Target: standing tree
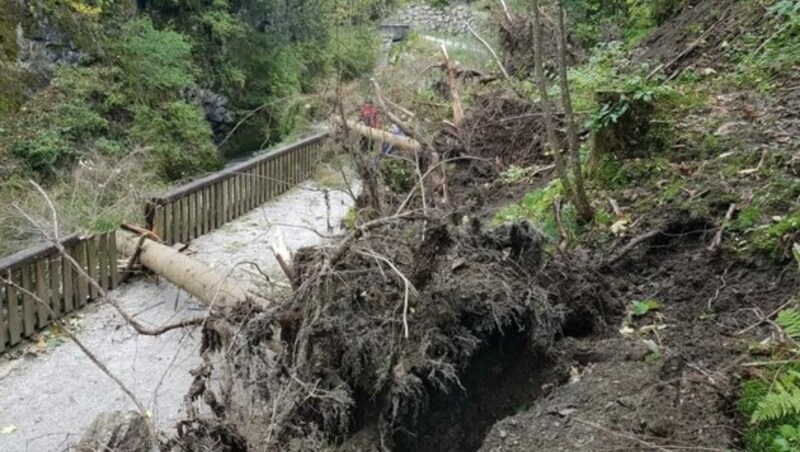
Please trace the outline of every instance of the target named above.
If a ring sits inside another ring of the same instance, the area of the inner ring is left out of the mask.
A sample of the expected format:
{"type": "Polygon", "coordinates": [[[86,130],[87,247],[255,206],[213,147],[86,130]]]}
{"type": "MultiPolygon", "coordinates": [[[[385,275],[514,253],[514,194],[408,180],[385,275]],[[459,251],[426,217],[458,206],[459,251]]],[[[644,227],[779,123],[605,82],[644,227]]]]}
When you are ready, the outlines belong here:
{"type": "Polygon", "coordinates": [[[558,35],[557,39],[560,86],[562,105],[565,114],[567,139],[569,148],[567,152],[568,165],[572,171],[574,193],[574,202],[578,215],[578,219],[585,223],[592,221],[594,213],[586,194],[580,158],[580,145],[572,106],[567,73],[566,51],[567,43],[565,21],[565,12],[562,1],[558,4],[558,35]]]}
{"type": "Polygon", "coordinates": [[[562,105],[565,112],[567,143],[566,147],[558,134],[548,92],[548,83],[543,71],[543,49],[541,27],[541,13],[538,0],[532,0],[533,18],[534,58],[534,77],[540,95],[542,108],[546,129],[548,146],[554,158],[557,172],[560,179],[566,196],[575,207],[580,221],[585,222],[591,221],[593,217],[593,211],[588,201],[584,186],[579,154],[580,146],[576,129],[569,91],[566,66],[566,36],[563,18],[563,9],[559,4],[559,23],[557,40],[558,44],[558,60],[562,105]]]}

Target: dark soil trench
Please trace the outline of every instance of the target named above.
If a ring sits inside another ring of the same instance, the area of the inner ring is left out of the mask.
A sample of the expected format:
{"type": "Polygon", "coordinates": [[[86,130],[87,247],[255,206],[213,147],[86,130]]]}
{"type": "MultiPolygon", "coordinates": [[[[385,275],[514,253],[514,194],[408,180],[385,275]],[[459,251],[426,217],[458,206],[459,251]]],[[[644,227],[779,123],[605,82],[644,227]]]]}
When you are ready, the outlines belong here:
{"type": "Polygon", "coordinates": [[[415,431],[397,437],[397,452],[466,452],[477,451],[482,445],[485,437],[496,422],[504,418],[526,410],[548,389],[564,382],[567,377],[564,372],[530,347],[530,340],[525,331],[514,330],[494,334],[483,348],[476,353],[461,379],[462,388],[456,388],[448,394],[441,394],[432,398],[428,412],[420,419],[415,431]]]}

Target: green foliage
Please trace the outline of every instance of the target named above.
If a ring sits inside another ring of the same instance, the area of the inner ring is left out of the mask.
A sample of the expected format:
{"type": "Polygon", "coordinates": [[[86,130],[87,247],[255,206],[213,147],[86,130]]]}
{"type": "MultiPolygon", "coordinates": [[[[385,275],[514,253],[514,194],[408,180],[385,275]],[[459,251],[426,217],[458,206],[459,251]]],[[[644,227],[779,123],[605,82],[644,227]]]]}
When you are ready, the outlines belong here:
{"type": "MultiPolygon", "coordinates": [[[[800,362],[777,368],[768,379],[751,380],[745,383],[743,393],[739,403],[739,409],[742,414],[750,418],[751,425],[744,436],[749,450],[783,452],[795,452],[800,450],[800,362]]],[[[800,337],[800,310],[790,306],[779,313],[777,323],[788,337],[793,338],[800,337]]],[[[800,353],[800,349],[795,342],[791,342],[788,354],[795,356],[800,353]]]]}
{"type": "Polygon", "coordinates": [[[191,45],[183,35],[171,30],[156,30],[150,18],[141,18],[125,24],[116,40],[112,44],[116,63],[121,69],[120,74],[129,90],[129,94],[133,96],[139,95],[146,101],[156,101],[162,96],[173,96],[180,90],[194,83],[197,70],[191,58],[191,45]]]}
{"type": "Polygon", "coordinates": [[[358,215],[358,209],[354,207],[350,207],[345,214],[342,219],[342,225],[345,229],[350,230],[355,230],[357,225],[358,215]]]}
{"type": "Polygon", "coordinates": [[[646,81],[642,76],[633,76],[625,81],[620,94],[619,99],[615,102],[607,102],[602,104],[590,117],[585,126],[594,131],[598,131],[617,123],[619,119],[631,109],[634,102],[640,102],[651,103],[670,94],[674,91],[668,86],[657,83],[653,83],[646,81]]]}
{"type": "MultiPolygon", "coordinates": [[[[555,179],[542,188],[527,193],[521,201],[502,207],[495,215],[493,221],[497,223],[510,222],[522,220],[527,220],[538,227],[540,227],[547,237],[554,241],[559,240],[560,234],[553,212],[553,205],[557,197],[563,197],[563,188],[559,179],[555,179]]],[[[577,225],[575,213],[571,205],[567,204],[562,207],[562,220],[569,236],[574,236],[577,225]]]]}
{"type": "Polygon", "coordinates": [[[734,79],[739,86],[756,86],[763,91],[767,91],[773,88],[772,76],[793,68],[800,64],[800,0],[779,0],[767,9],[773,21],[766,26],[772,28],[772,35],[765,31],[764,35],[769,36],[765,41],[763,35],[753,36],[747,50],[738,55],[738,64],[734,79]]]}
{"type": "Polygon", "coordinates": [[[751,417],[751,421],[755,423],[778,420],[791,417],[800,417],[800,372],[795,371],[790,369],[776,381],[770,390],[758,403],[751,417]]]}
{"type": "Polygon", "coordinates": [[[574,21],[573,32],[579,43],[588,48],[597,45],[598,43],[624,39],[628,47],[638,44],[653,28],[675,12],[685,2],[681,0],[566,0],[562,2],[574,21]]]}
{"type": "Polygon", "coordinates": [[[793,308],[786,308],[780,312],[777,318],[777,323],[788,337],[795,339],[800,338],[800,310],[793,308]]]}
{"type": "Polygon", "coordinates": [[[11,146],[11,151],[13,155],[21,159],[33,170],[43,174],[53,174],[57,165],[64,163],[76,155],[75,149],[65,142],[59,134],[55,131],[50,130],[42,133],[29,140],[20,141],[15,143],[11,146]]]}
{"type": "Polygon", "coordinates": [[[639,317],[643,316],[652,311],[657,311],[661,309],[661,305],[657,300],[647,299],[649,300],[634,301],[631,308],[631,314],[635,317],[639,317]]]}
{"type": "Polygon", "coordinates": [[[347,29],[343,29],[334,34],[330,49],[333,56],[333,66],[341,75],[344,80],[352,80],[370,74],[377,61],[379,46],[379,38],[371,27],[354,27],[347,29]]]}
{"type": "Polygon", "coordinates": [[[527,174],[526,169],[513,164],[501,173],[501,178],[505,184],[514,184],[519,182],[525,178],[527,174]]]}
{"type": "Polygon", "coordinates": [[[56,169],[70,164],[90,149],[89,143],[99,137],[110,133],[110,123],[105,117],[105,106],[100,100],[104,91],[112,85],[108,80],[109,73],[101,69],[91,68],[65,68],[58,71],[51,85],[38,96],[28,109],[4,123],[0,124],[0,129],[6,128],[11,131],[6,139],[12,155],[20,159],[25,167],[44,176],[54,176],[56,169]]]}
{"type": "Polygon", "coordinates": [[[181,101],[175,101],[167,106],[165,110],[156,110],[143,105],[136,106],[133,111],[134,117],[131,134],[134,143],[152,147],[152,151],[158,159],[158,170],[163,177],[172,180],[181,179],[194,174],[213,171],[222,168],[222,161],[211,140],[212,133],[199,108],[181,101]]]}
{"type": "Polygon", "coordinates": [[[416,182],[415,175],[409,164],[405,161],[393,159],[386,159],[380,162],[380,173],[387,188],[393,192],[402,194],[407,193],[413,188],[416,182]]]}

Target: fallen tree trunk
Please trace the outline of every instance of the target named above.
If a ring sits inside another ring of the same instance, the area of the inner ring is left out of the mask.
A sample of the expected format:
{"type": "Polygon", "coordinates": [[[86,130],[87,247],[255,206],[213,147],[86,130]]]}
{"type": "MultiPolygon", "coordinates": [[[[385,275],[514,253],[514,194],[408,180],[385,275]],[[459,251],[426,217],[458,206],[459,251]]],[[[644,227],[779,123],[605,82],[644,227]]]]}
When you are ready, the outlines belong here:
{"type": "Polygon", "coordinates": [[[334,121],[341,125],[344,124],[346,127],[363,136],[381,142],[385,142],[401,149],[412,153],[417,152],[422,150],[422,145],[417,141],[413,139],[396,135],[382,130],[370,127],[352,120],[344,121],[340,116],[334,116],[334,121]]]}
{"type": "Polygon", "coordinates": [[[206,265],[191,258],[169,247],[126,230],[118,230],[117,235],[117,248],[124,256],[131,257],[138,253],[138,261],[145,267],[170,281],[193,296],[202,303],[208,306],[231,306],[255,298],[247,290],[225,274],[220,273],[206,265]]]}

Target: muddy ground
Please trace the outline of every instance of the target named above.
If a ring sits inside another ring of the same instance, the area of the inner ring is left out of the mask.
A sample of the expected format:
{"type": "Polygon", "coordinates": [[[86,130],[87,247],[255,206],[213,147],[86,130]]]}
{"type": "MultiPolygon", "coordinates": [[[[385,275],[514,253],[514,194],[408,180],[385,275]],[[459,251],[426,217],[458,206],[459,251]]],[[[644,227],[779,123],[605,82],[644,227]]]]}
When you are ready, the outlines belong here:
{"type": "Polygon", "coordinates": [[[658,450],[662,448],[687,448],[691,450],[723,450],[740,445],[743,428],[737,414],[738,380],[732,371],[745,361],[752,360],[747,350],[755,339],[770,335],[770,325],[757,326],[742,334],[738,333],[758,324],[762,316],[772,312],[795,294],[800,285],[796,273],[770,263],[740,259],[726,254],[712,255],[704,248],[703,234],[670,238],[671,244],[649,246],[609,271],[606,277],[620,301],[657,299],[663,309],[634,320],[630,326],[634,331],[621,334],[624,318],[615,317],[606,333],[562,339],[549,352],[566,382],[530,404],[530,409],[505,419],[494,426],[480,449],[485,451],[658,450]]]}

